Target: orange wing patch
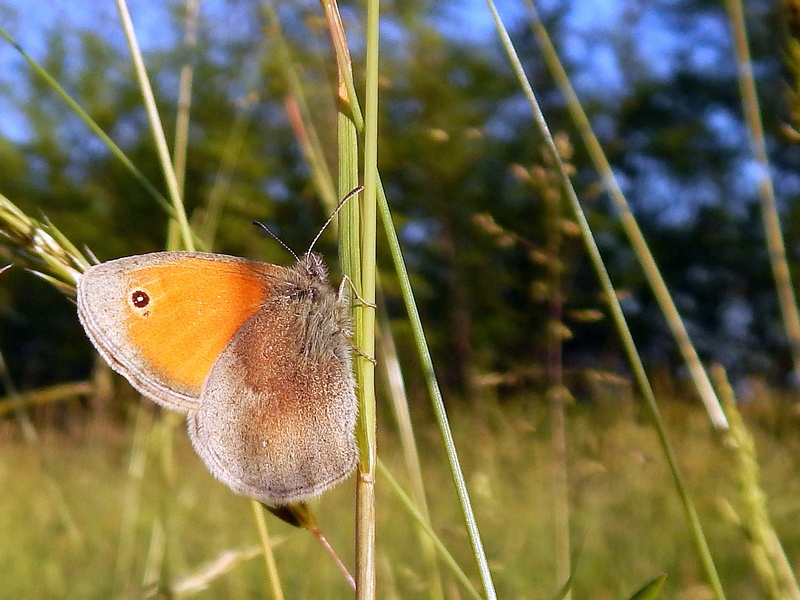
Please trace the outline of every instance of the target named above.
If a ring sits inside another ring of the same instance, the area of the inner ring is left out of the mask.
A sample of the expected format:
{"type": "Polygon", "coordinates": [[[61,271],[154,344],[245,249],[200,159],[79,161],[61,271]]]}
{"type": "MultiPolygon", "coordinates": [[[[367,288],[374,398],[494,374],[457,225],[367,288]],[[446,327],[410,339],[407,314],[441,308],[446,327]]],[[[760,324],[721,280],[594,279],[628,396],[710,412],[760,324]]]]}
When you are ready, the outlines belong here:
{"type": "Polygon", "coordinates": [[[128,310],[125,320],[127,336],[142,358],[170,388],[197,395],[217,358],[237,331],[261,307],[270,286],[264,271],[281,268],[262,263],[226,262],[195,257],[185,257],[173,263],[141,268],[129,273],[128,310]],[[131,302],[132,295],[141,290],[150,297],[147,306],[137,309],[131,302]]]}

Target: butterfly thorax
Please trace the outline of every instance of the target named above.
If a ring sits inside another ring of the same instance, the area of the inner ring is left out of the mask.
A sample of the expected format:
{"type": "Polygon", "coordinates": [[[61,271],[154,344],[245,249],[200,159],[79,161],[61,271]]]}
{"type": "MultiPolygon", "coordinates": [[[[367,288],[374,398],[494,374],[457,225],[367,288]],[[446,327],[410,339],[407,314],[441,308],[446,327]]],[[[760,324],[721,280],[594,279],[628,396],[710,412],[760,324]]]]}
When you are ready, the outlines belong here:
{"type": "Polygon", "coordinates": [[[299,349],[304,357],[311,362],[328,360],[332,353],[348,365],[350,361],[350,348],[347,339],[351,330],[351,324],[347,299],[337,293],[328,280],[328,272],[321,256],[307,252],[289,271],[283,285],[285,286],[280,301],[291,304],[294,314],[295,339],[302,341],[299,349]]]}

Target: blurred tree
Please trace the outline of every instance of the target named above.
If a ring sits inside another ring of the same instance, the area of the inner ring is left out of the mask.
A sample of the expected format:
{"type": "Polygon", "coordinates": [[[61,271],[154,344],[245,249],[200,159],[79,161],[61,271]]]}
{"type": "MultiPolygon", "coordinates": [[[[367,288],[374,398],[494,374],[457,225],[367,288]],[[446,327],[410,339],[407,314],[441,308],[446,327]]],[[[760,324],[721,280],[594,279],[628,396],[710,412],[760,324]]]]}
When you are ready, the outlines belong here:
{"type": "MultiPolygon", "coordinates": [[[[458,4],[414,1],[386,7],[382,57],[380,168],[411,270],[439,372],[449,391],[474,398],[476,374],[529,368],[540,359],[548,315],[531,301],[533,288],[545,274],[524,245],[502,246],[473,221],[476,214],[489,213],[499,226],[537,246],[547,239],[542,199],[515,174],[518,165],[539,165],[541,144],[528,107],[497,43],[452,27],[458,4]]],[[[547,20],[604,144],[653,245],[656,257],[705,356],[741,369],[771,370],[779,377],[785,351],[754,204],[756,195],[724,15],[716,4],[695,0],[647,3],[596,19],[575,3],[555,4],[547,20]]],[[[277,52],[261,49],[263,22],[255,4],[236,0],[209,4],[201,14],[197,54],[189,57],[195,68],[185,197],[190,212],[200,217],[215,182],[238,110],[247,110],[248,126],[241,131],[215,250],[276,262],[290,261],[280,246],[251,229],[250,220],[264,220],[289,246],[303,251],[325,218],[284,111],[285,84],[277,52]]],[[[24,141],[0,140],[1,191],[33,214],[46,213],[73,241],[90,246],[101,259],[163,248],[166,221],[158,205],[36,76],[25,70],[0,76],[0,86],[29,131],[24,141]]],[[[148,126],[119,32],[87,27],[49,31],[43,62],[157,186],[163,185],[148,126]]],[[[91,363],[87,344],[73,351],[77,324],[67,313],[45,327],[51,304],[66,305],[57,295],[25,301],[34,285],[15,273],[0,284],[0,347],[28,387],[86,373],[91,363]],[[30,348],[61,348],[46,355],[30,348]]],[[[597,178],[578,139],[573,137],[575,180],[617,284],[631,293],[626,305],[640,346],[651,363],[675,361],[674,349],[610,208],[596,194],[597,178]]],[[[283,4],[277,9],[301,78],[313,99],[312,113],[331,166],[335,167],[334,64],[315,4],[283,4]]],[[[798,156],[780,143],[780,53],[774,47],[775,8],[761,1],[753,6],[753,48],[779,192],[785,202],[789,239],[797,239],[798,156]]],[[[177,110],[177,75],[186,58],[177,35],[151,48],[145,56],[170,140],[177,110]]],[[[616,338],[605,322],[575,322],[563,352],[566,364],[617,364],[616,338]]],[[[570,128],[561,97],[552,90],[527,24],[515,22],[513,36],[553,131],[570,128]]],[[[570,308],[597,308],[596,279],[575,247],[564,284],[570,308]]],[[[402,352],[412,352],[395,283],[383,277],[402,352]]],[[[358,77],[363,45],[357,35],[361,9],[350,5],[345,12],[358,77]]],[[[180,31],[180,8],[173,8],[172,30],[180,31]]],[[[320,250],[332,257],[334,249],[328,236],[320,250]]]]}

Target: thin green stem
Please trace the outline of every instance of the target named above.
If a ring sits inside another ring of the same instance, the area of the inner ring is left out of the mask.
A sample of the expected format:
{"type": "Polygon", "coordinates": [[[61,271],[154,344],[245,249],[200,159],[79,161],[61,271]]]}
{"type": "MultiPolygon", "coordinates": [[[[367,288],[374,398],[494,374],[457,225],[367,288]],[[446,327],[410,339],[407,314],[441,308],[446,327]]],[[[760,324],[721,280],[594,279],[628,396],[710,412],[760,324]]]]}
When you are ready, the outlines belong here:
{"type": "MultiPolygon", "coordinates": [[[[179,85],[174,147],[173,158],[173,166],[180,196],[184,198],[189,125],[194,67],[191,59],[196,49],[199,0],[185,0],[185,22],[184,49],[186,61],[181,69],[179,85]]],[[[167,248],[178,247],[178,231],[176,220],[171,220],[168,230],[167,248]]]]}
{"type": "Polygon", "coordinates": [[[645,405],[650,415],[691,529],[696,547],[710,585],[717,600],[724,599],[724,592],[697,513],[689,494],[667,436],[657,403],[613,285],[598,248],[587,219],[569,178],[541,109],[511,40],[493,1],[486,0],[494,19],[499,36],[521,86],[531,106],[535,120],[560,174],[564,189],[578,224],[591,261],[600,281],[604,294],[636,380],[645,401],[645,405]]]}
{"type": "Polygon", "coordinates": [[[158,112],[153,91],[146,70],[143,57],[138,43],[130,14],[125,0],[116,0],[117,6],[130,51],[134,69],[142,94],[157,152],[165,179],[171,202],[181,233],[183,247],[189,250],[194,250],[194,240],[190,229],[177,178],[174,171],[165,135],[158,112]]]}
{"type": "Polygon", "coordinates": [[[283,588],[282,588],[268,531],[263,507],[258,501],[251,499],[250,503],[256,522],[264,558],[265,562],[265,566],[272,591],[272,595],[275,600],[284,600],[283,588]]]}
{"type": "Polygon", "coordinates": [[[421,507],[417,506],[414,502],[406,493],[382,461],[378,459],[378,466],[381,476],[385,478],[394,492],[428,538],[465,589],[473,598],[480,599],[481,597],[455,559],[443,543],[421,511],[421,507]]]}
{"type": "Polygon", "coordinates": [[[360,354],[356,359],[357,378],[361,394],[360,419],[365,438],[362,447],[365,451],[360,458],[357,497],[359,511],[365,515],[358,520],[357,539],[362,551],[357,555],[356,574],[357,592],[356,597],[360,600],[370,600],[376,597],[376,563],[375,540],[376,532],[375,497],[376,427],[375,364],[365,357],[375,357],[375,310],[370,304],[374,305],[376,294],[376,209],[378,134],[379,23],[380,5],[378,0],[369,0],[367,4],[366,101],[364,140],[364,189],[361,207],[361,233],[360,240],[361,280],[358,292],[365,302],[357,304],[355,341],[360,354]]]}
{"type": "Polygon", "coordinates": [[[591,127],[589,120],[572,86],[547,32],[540,20],[532,0],[525,0],[534,17],[533,29],[542,47],[542,52],[557,85],[567,100],[567,105],[591,158],[603,181],[604,186],[615,205],[620,221],[633,249],[690,373],[698,393],[714,426],[720,429],[727,429],[727,421],[707,372],[702,363],[653,256],[601,146],[591,127]]]}
{"type": "MultiPolygon", "coordinates": [[[[400,437],[400,442],[406,467],[410,480],[416,509],[419,513],[419,518],[430,524],[431,519],[426,496],[419,451],[416,443],[402,371],[386,311],[382,311],[378,313],[379,321],[378,334],[379,352],[381,359],[379,366],[384,370],[384,378],[400,437]]],[[[418,530],[424,557],[430,572],[430,595],[432,600],[444,600],[444,592],[435,553],[435,547],[424,530],[418,530]]],[[[383,296],[379,293],[379,305],[384,305],[383,296]]]]}
{"type": "Polygon", "coordinates": [[[378,208],[399,282],[422,367],[422,371],[431,399],[435,417],[438,424],[464,518],[467,531],[482,581],[486,596],[490,600],[496,598],[494,585],[483,545],[449,423],[440,388],[434,371],[432,359],[416,303],[397,234],[383,187],[379,185],[378,208]]]}
{"type": "Polygon", "coordinates": [[[35,73],[41,77],[65,103],[113,153],[142,185],[159,203],[171,216],[173,213],[172,208],[164,197],[130,160],[124,153],[97,124],[47,71],[25,52],[19,44],[8,34],[6,30],[0,27],[0,36],[10,43],[21,55],[35,73]]]}
{"type": "Polygon", "coordinates": [[[308,162],[317,191],[328,213],[332,214],[343,195],[337,195],[337,191],[326,162],[322,144],[316,130],[312,125],[311,113],[306,95],[295,62],[292,58],[289,47],[272,4],[266,3],[264,9],[270,36],[273,41],[277,56],[277,62],[282,68],[284,79],[289,89],[286,101],[287,111],[298,141],[308,162]]]}
{"type": "Polygon", "coordinates": [[[800,378],[800,315],[787,259],[787,253],[780,222],[771,175],[752,66],[743,11],[740,0],[726,0],[726,7],[729,17],[734,38],[734,48],[736,53],[739,84],[746,122],[750,131],[750,140],[752,151],[761,168],[760,180],[758,186],[768,252],[775,282],[781,311],[793,361],[795,378],[800,378]]]}

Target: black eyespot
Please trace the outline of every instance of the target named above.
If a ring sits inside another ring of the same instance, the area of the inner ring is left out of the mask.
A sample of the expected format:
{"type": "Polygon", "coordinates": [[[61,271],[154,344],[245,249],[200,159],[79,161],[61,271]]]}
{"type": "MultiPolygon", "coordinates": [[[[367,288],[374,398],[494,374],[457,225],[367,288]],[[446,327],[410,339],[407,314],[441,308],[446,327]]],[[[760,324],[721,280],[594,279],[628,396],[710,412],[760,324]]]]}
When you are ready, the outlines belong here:
{"type": "Polygon", "coordinates": [[[145,291],[137,290],[132,293],[131,298],[133,305],[137,308],[144,308],[149,305],[150,301],[149,295],[145,291]]]}

